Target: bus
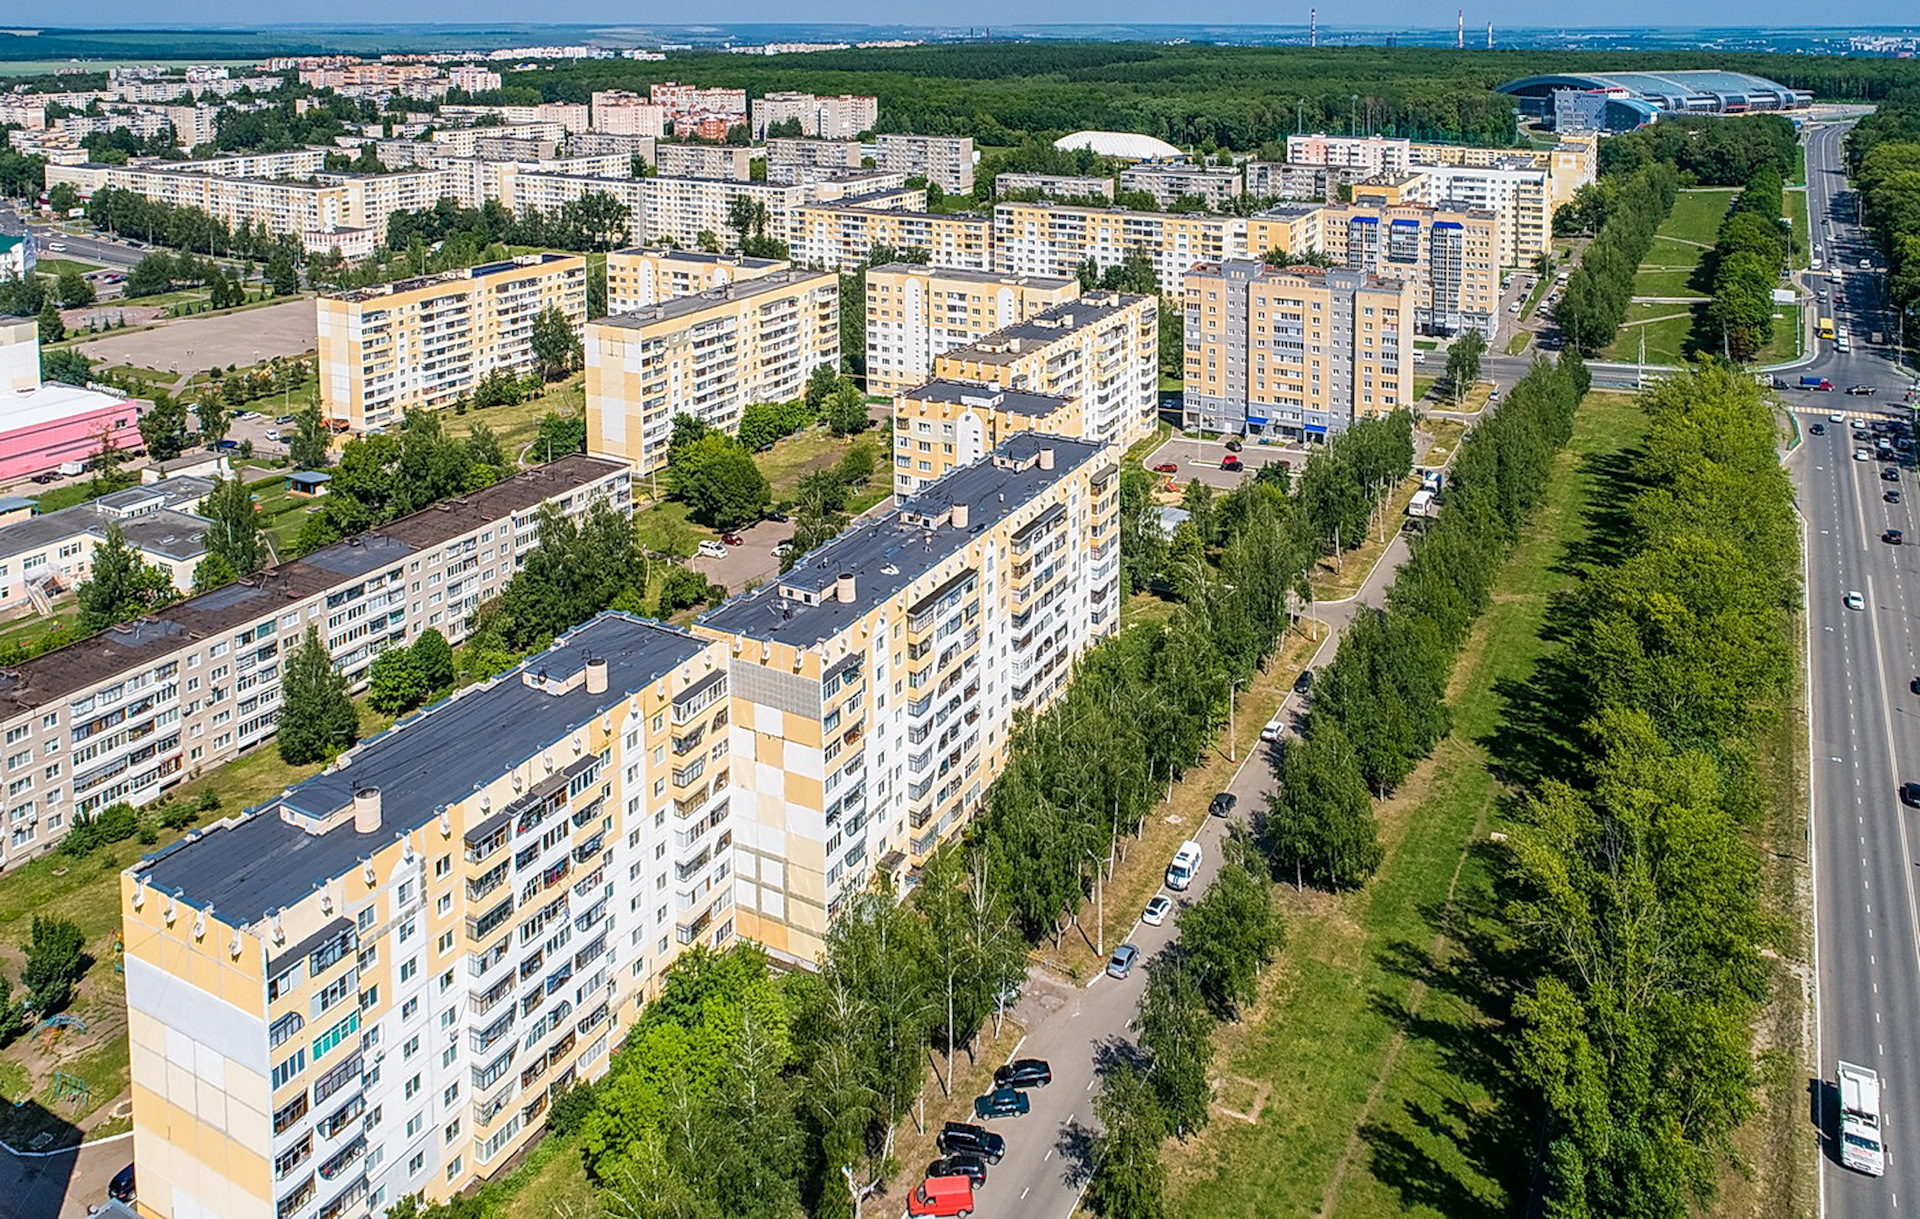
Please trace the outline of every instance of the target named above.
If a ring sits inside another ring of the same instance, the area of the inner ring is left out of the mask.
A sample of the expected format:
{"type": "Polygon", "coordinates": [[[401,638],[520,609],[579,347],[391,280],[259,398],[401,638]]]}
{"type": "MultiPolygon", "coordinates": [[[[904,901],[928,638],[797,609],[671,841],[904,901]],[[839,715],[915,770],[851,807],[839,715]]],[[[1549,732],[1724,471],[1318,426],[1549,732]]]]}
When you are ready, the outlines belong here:
{"type": "Polygon", "coordinates": [[[1819,322],[1819,334],[1821,338],[1830,339],[1835,338],[1835,325],[1833,319],[1829,317],[1820,317],[1819,322]]]}

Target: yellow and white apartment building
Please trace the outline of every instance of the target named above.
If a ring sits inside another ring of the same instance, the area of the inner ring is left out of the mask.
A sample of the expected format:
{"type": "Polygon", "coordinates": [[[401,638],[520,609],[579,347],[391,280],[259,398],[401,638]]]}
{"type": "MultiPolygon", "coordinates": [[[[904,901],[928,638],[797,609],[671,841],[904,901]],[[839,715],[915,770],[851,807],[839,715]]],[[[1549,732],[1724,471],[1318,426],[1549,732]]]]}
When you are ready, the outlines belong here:
{"type": "Polygon", "coordinates": [[[1020,276],[895,262],[873,267],[865,271],[866,347],[868,387],[873,393],[892,393],[918,385],[929,377],[935,356],[1080,296],[1077,277],[1020,276]]]}
{"type": "Polygon", "coordinates": [[[1415,291],[1411,279],[1383,278],[1359,271],[1301,266],[1274,268],[1250,259],[1195,267],[1186,278],[1184,425],[1191,429],[1315,441],[1342,430],[1356,417],[1387,413],[1411,403],[1415,291]]]}
{"type": "Polygon", "coordinates": [[[1030,433],[1015,436],[879,517],[858,523],[767,586],[734,598],[693,623],[695,633],[721,641],[730,660],[734,929],[786,960],[810,965],[822,950],[827,925],[843,903],[883,873],[897,882],[974,817],[986,789],[1003,767],[1016,712],[1042,709],[1061,693],[1077,656],[1118,627],[1118,464],[1099,444],[1030,433]]]}
{"type": "Polygon", "coordinates": [[[211,826],[125,871],[121,885],[135,1157],[142,1212],[179,1218],[330,1219],[379,1213],[408,1193],[440,1201],[494,1172],[539,1135],[551,1098],[576,1080],[600,1077],[664,968],[691,944],[722,945],[732,937],[729,656],[725,644],[657,623],[608,612],[571,631],[519,667],[401,722],[265,804],[211,826]]]}
{"type": "MultiPolygon", "coordinates": [[[[1114,447],[1115,455],[1152,430],[1158,405],[1158,297],[1097,291],[1044,310],[1025,320],[935,357],[933,375],[937,378],[1076,400],[1081,429],[1074,438],[1114,447]]],[[[911,450],[901,448],[904,437],[896,433],[895,470],[922,481],[934,471],[933,463],[916,447],[923,434],[916,427],[911,450]]]]}
{"type": "Polygon", "coordinates": [[[608,313],[619,313],[702,292],[769,273],[788,270],[791,264],[784,260],[753,258],[736,253],[715,253],[669,248],[635,248],[608,253],[606,266],[608,313]]]}
{"type": "Polygon", "coordinates": [[[937,378],[895,394],[892,416],[895,454],[894,492],[909,496],[961,466],[972,464],[1012,435],[1029,432],[1080,438],[1086,431],[1081,399],[937,378]]]}
{"type": "Polygon", "coordinates": [[[1002,202],[993,209],[992,267],[1002,273],[1070,277],[1091,257],[1103,271],[1117,265],[1136,252],[1146,255],[1154,266],[1162,296],[1171,303],[1180,300],[1182,279],[1189,267],[1200,262],[1246,257],[1248,221],[1241,217],[1133,211],[1042,203],[1002,202]]]}
{"type": "MultiPolygon", "coordinates": [[[[994,238],[991,218],[969,213],[933,213],[896,207],[897,199],[812,204],[798,209],[790,239],[794,259],[804,264],[846,273],[865,262],[876,244],[899,250],[916,249],[925,251],[931,266],[983,272],[994,269],[994,238]]],[[[921,197],[910,206],[924,206],[924,193],[916,192],[921,197]]]]}
{"type": "Polygon", "coordinates": [[[318,360],[322,410],[332,424],[357,432],[399,423],[408,409],[444,409],[470,393],[487,373],[500,369],[518,371],[533,366],[532,332],[535,319],[548,308],[557,308],[577,330],[586,320],[586,261],[578,255],[543,254],[318,297],[318,360]]]}
{"type": "Polygon", "coordinates": [[[1409,205],[1391,206],[1375,202],[1362,195],[1353,203],[1327,203],[1320,211],[1321,250],[1346,268],[1411,281],[1415,294],[1414,324],[1418,333],[1451,335],[1466,329],[1478,330],[1490,343],[1495,337],[1499,319],[1500,266],[1497,257],[1497,219],[1492,212],[1409,205]]]}
{"type": "MultiPolygon", "coordinates": [[[[1502,267],[1529,266],[1538,254],[1551,252],[1554,193],[1550,170],[1530,156],[1508,156],[1486,164],[1426,164],[1413,167],[1422,180],[1421,199],[1392,198],[1393,202],[1416,201],[1450,209],[1487,211],[1495,216],[1496,255],[1502,267]]],[[[1369,193],[1368,182],[1353,186],[1355,198],[1369,193]]]]}
{"type": "Polygon", "coordinates": [[[837,366],[839,357],[839,290],[837,277],[828,272],[787,270],[764,274],[589,322],[585,340],[588,451],[625,460],[642,475],[664,467],[674,417],[684,412],[728,433],[736,432],[743,409],[752,403],[788,401],[802,396],[808,375],[822,363],[837,366]]]}

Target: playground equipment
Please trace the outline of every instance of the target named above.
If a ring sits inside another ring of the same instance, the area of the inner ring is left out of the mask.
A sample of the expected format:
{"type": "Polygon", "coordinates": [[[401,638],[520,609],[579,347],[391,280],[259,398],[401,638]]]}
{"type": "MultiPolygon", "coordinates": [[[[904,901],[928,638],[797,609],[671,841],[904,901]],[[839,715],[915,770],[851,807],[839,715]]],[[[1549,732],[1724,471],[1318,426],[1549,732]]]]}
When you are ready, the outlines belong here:
{"type": "Polygon", "coordinates": [[[90,1107],[90,1087],[84,1080],[62,1071],[54,1071],[53,1076],[55,1090],[54,1097],[56,1103],[62,1100],[73,1100],[76,1111],[90,1107]]]}

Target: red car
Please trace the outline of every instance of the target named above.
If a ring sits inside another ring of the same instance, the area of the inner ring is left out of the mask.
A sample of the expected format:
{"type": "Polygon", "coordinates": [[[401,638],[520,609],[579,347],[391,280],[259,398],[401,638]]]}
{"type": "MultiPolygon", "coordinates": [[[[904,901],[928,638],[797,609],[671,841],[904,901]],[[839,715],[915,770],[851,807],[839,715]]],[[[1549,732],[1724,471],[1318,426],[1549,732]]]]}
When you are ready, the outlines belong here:
{"type": "Polygon", "coordinates": [[[1220,463],[1220,468],[1224,471],[1237,471],[1243,468],[1242,462],[1240,458],[1229,453],[1220,463]]]}
{"type": "Polygon", "coordinates": [[[743,544],[744,540],[740,535],[729,533],[725,533],[721,535],[721,539],[724,544],[730,546],[738,546],[743,544]]]}
{"type": "Polygon", "coordinates": [[[1165,462],[1156,465],[1151,468],[1156,472],[1166,474],[1178,473],[1178,467],[1177,463],[1169,462],[1165,462]]]}

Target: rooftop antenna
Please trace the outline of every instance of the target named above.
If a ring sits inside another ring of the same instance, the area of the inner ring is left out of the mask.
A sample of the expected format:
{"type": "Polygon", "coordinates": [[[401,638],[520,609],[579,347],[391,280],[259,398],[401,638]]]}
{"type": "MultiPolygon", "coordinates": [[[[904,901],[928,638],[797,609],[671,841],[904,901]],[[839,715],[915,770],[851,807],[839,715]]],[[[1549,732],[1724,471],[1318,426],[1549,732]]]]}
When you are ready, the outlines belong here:
{"type": "Polygon", "coordinates": [[[1456,49],[1464,49],[1464,10],[1460,8],[1457,12],[1456,49]]]}

